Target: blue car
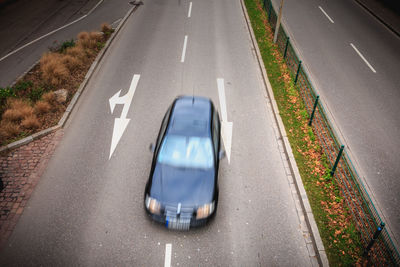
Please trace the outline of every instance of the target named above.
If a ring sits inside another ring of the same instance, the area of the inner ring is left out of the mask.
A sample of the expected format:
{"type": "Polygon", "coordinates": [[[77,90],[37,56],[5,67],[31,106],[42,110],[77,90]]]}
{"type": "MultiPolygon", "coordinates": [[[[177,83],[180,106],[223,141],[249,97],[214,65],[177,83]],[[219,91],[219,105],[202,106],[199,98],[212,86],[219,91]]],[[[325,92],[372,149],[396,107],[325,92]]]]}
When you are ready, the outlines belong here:
{"type": "Polygon", "coordinates": [[[144,200],[145,208],[154,220],[163,223],[169,229],[187,230],[191,227],[203,225],[216,213],[218,198],[218,175],[219,161],[225,155],[221,148],[220,133],[221,129],[219,116],[211,100],[203,97],[183,96],[176,98],[165,114],[155,145],[151,145],[153,156],[150,174],[146,186],[144,200]]]}

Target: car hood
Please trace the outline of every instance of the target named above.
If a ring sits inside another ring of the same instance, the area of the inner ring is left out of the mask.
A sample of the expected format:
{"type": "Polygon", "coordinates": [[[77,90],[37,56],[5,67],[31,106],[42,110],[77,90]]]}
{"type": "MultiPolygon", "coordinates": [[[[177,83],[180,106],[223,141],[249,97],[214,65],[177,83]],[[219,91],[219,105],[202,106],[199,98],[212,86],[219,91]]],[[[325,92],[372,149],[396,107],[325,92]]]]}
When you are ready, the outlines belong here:
{"type": "Polygon", "coordinates": [[[150,190],[150,196],[157,199],[163,204],[177,205],[179,202],[183,206],[196,206],[211,202],[213,201],[214,185],[215,173],[214,169],[207,169],[207,170],[188,168],[180,168],[162,164],[157,164],[153,172],[152,183],[150,190]]]}

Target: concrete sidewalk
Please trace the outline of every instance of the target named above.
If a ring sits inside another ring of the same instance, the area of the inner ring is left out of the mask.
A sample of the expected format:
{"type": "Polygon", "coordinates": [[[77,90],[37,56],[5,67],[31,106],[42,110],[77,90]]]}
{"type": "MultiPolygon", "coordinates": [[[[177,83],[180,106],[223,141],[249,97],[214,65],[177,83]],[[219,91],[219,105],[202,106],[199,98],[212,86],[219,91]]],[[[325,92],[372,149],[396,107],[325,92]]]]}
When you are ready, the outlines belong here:
{"type": "Polygon", "coordinates": [[[396,3],[388,4],[382,3],[382,1],[374,0],[354,0],[357,2],[370,13],[380,21],[393,32],[400,37],[400,9],[396,3]]]}

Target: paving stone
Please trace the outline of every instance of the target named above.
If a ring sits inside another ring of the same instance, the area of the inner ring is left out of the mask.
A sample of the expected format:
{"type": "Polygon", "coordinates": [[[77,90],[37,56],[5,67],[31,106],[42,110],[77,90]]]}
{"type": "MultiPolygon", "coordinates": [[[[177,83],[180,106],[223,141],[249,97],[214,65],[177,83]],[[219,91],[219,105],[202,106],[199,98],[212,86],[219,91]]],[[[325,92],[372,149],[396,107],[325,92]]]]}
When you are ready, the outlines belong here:
{"type": "Polygon", "coordinates": [[[47,163],[54,151],[56,146],[63,136],[63,130],[61,129],[12,150],[0,154],[0,173],[4,186],[3,190],[0,193],[0,248],[6,244],[8,238],[11,234],[20,217],[27,202],[46,167],[47,163]]]}

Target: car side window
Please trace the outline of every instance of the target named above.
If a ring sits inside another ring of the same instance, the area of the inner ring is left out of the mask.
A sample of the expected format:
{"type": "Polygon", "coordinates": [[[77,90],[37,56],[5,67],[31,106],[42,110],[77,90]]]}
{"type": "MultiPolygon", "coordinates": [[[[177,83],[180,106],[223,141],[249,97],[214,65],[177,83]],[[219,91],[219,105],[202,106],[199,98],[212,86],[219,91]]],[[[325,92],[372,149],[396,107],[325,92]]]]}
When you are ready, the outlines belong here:
{"type": "Polygon", "coordinates": [[[160,145],[162,139],[165,133],[168,123],[168,122],[170,115],[171,110],[173,105],[171,105],[168,109],[163,119],[159,134],[156,145],[156,149],[158,149],[160,145]]]}
{"type": "Polygon", "coordinates": [[[212,129],[212,135],[214,147],[215,155],[216,160],[218,157],[219,151],[220,129],[220,125],[218,113],[214,108],[213,110],[212,129]]]}

